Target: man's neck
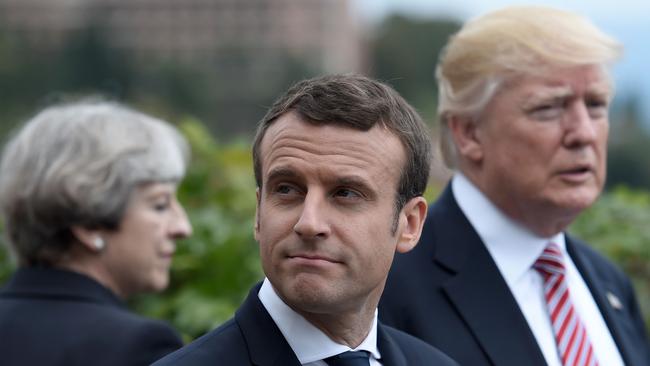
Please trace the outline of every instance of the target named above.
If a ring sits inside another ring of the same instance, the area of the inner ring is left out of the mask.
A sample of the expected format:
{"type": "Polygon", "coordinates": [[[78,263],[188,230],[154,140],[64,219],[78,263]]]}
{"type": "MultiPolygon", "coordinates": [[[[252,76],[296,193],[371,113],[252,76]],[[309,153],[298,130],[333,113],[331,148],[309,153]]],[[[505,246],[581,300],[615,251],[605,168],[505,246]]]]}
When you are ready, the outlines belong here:
{"type": "Polygon", "coordinates": [[[580,212],[569,212],[565,209],[554,207],[551,205],[538,205],[538,207],[531,207],[527,205],[523,205],[513,200],[509,193],[502,190],[494,189],[488,189],[478,175],[470,171],[463,171],[462,173],[469,182],[473,185],[505,215],[514,221],[525,227],[539,237],[550,237],[565,230],[569,225],[577,216],[580,212]]]}
{"type": "Polygon", "coordinates": [[[357,306],[355,311],[343,311],[336,309],[336,305],[324,305],[319,309],[306,309],[312,311],[301,311],[294,306],[289,306],[287,302],[283,300],[272,286],[269,280],[265,279],[258,294],[261,302],[301,362],[307,363],[337,354],[352,349],[361,349],[369,352],[377,358],[381,358],[377,343],[377,302],[380,296],[373,296],[371,301],[365,301],[366,307],[357,306]]]}
{"type": "Polygon", "coordinates": [[[359,310],[342,313],[330,314],[325,314],[307,313],[294,309],[308,321],[323,332],[331,339],[337,343],[346,345],[353,349],[359,346],[367,337],[372,327],[375,316],[376,303],[375,306],[369,306],[359,310]]]}

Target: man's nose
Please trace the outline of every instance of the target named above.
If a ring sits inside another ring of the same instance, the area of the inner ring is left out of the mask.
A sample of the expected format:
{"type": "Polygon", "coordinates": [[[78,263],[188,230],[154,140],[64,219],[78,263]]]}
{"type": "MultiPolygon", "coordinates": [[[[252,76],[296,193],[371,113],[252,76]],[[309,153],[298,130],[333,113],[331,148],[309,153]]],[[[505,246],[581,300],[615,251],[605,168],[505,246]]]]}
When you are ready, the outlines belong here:
{"type": "Polygon", "coordinates": [[[303,203],[299,218],[294,227],[294,231],[301,237],[304,239],[325,238],[329,236],[330,232],[330,228],[329,223],[326,218],[325,198],[316,194],[309,194],[308,192],[303,203]]]}
{"type": "Polygon", "coordinates": [[[565,125],[566,132],[564,138],[564,144],[568,147],[577,147],[587,145],[593,143],[597,138],[597,124],[602,122],[596,119],[605,119],[606,121],[607,115],[603,116],[595,117],[590,114],[588,106],[582,101],[575,103],[570,107],[566,118],[565,125]]]}

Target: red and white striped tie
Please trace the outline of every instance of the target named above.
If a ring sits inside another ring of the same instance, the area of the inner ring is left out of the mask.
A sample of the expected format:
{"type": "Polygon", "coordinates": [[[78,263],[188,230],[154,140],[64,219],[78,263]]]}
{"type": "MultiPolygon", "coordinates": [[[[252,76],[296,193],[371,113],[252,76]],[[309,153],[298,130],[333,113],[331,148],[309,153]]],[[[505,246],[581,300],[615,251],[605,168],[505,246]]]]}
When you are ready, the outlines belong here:
{"type": "Polygon", "coordinates": [[[594,366],[598,365],[592,346],[585,328],[571,301],[565,277],[565,269],[562,254],[559,247],[554,243],[550,242],[533,266],[542,276],[544,281],[544,290],[547,307],[551,320],[560,358],[564,366],[594,366]]]}

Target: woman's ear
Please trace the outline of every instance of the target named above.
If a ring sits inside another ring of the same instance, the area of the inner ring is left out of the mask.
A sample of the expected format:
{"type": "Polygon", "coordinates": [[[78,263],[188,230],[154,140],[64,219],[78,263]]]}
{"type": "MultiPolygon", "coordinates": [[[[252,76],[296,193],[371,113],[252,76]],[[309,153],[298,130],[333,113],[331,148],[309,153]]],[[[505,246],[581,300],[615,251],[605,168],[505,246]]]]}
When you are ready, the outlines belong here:
{"type": "Polygon", "coordinates": [[[81,244],[89,250],[93,252],[101,252],[105,248],[106,244],[105,240],[102,236],[100,230],[92,230],[76,225],[72,226],[71,230],[73,234],[81,244]]]}
{"type": "Polygon", "coordinates": [[[419,196],[411,199],[405,204],[400,215],[404,215],[406,223],[400,233],[396,250],[400,253],[404,253],[411,250],[415,247],[419,240],[427,213],[427,203],[424,197],[419,196]]]}

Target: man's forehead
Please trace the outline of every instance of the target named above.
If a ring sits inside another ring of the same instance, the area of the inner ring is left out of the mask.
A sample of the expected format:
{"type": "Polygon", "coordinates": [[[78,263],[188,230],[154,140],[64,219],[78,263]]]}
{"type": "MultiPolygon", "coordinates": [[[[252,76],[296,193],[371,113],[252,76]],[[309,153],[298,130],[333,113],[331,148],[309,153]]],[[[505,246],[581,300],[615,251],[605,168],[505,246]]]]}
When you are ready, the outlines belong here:
{"type": "Polygon", "coordinates": [[[383,171],[400,171],[406,154],[400,140],[390,131],[381,125],[377,125],[369,130],[365,131],[335,124],[321,124],[317,125],[302,121],[298,116],[287,116],[286,120],[280,117],[268,130],[261,144],[261,153],[263,157],[263,170],[267,174],[279,164],[283,164],[288,161],[304,160],[315,166],[325,167],[329,166],[340,169],[350,168],[373,171],[379,169],[383,171]]]}
{"type": "Polygon", "coordinates": [[[579,93],[584,94],[598,96],[603,96],[605,97],[610,95],[612,91],[611,85],[605,82],[603,83],[593,83],[588,85],[584,88],[577,89],[574,85],[551,85],[549,84],[545,85],[541,84],[536,86],[531,87],[527,94],[530,98],[541,99],[551,99],[568,97],[573,96],[579,93]]]}
{"type": "Polygon", "coordinates": [[[524,75],[519,77],[513,85],[524,89],[526,93],[533,97],[562,97],[574,95],[578,93],[584,94],[601,95],[606,96],[612,94],[612,83],[610,78],[606,72],[600,68],[592,70],[584,69],[580,73],[580,69],[576,69],[574,74],[565,70],[559,73],[551,73],[541,76],[524,75]]]}
{"type": "Polygon", "coordinates": [[[268,144],[272,144],[272,141],[281,136],[285,138],[289,138],[304,139],[303,133],[307,132],[313,137],[332,138],[335,140],[344,140],[348,137],[353,136],[369,136],[378,134],[383,135],[385,139],[397,138],[394,133],[384,126],[384,124],[378,122],[372,128],[365,130],[334,121],[328,122],[311,122],[307,120],[294,111],[290,111],[281,115],[269,125],[261,141],[261,146],[268,148],[268,144]]]}

